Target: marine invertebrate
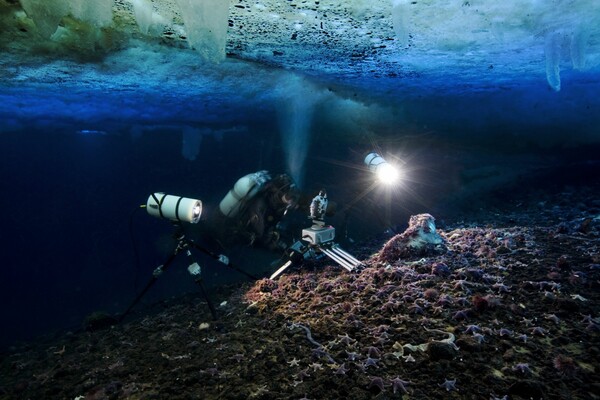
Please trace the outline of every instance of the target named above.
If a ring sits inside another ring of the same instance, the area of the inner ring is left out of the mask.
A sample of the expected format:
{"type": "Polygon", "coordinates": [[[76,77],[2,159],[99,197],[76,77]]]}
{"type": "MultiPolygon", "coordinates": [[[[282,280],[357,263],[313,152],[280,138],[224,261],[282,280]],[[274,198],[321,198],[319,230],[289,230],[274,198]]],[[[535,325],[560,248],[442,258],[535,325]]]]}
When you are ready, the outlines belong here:
{"type": "Polygon", "coordinates": [[[408,391],[405,387],[411,383],[410,381],[405,381],[398,377],[395,378],[390,381],[390,383],[392,388],[392,392],[395,394],[400,391],[401,392],[408,395],[408,391]]]}
{"type": "Polygon", "coordinates": [[[431,273],[434,275],[442,277],[446,277],[450,275],[451,273],[450,268],[445,263],[441,262],[437,262],[432,265],[431,269],[431,273]]]}
{"type": "Polygon", "coordinates": [[[464,320],[468,319],[469,315],[469,310],[459,310],[454,314],[452,318],[456,320],[464,320]]]}
{"type": "Polygon", "coordinates": [[[368,387],[368,389],[376,388],[380,390],[380,391],[384,391],[385,389],[385,384],[382,378],[380,377],[371,377],[370,380],[368,387]]]}
{"type": "Polygon", "coordinates": [[[300,371],[296,374],[296,378],[301,382],[305,381],[303,380],[311,376],[308,372],[308,368],[307,368],[300,371]]]}
{"type": "Polygon", "coordinates": [[[351,338],[347,333],[343,335],[338,335],[338,339],[339,343],[342,343],[348,346],[349,345],[352,343],[356,342],[356,340],[351,338]]]}
{"type": "Polygon", "coordinates": [[[464,279],[460,279],[455,281],[453,286],[454,290],[461,290],[466,293],[469,294],[470,292],[469,286],[470,284],[471,283],[464,279]]]}
{"type": "Polygon", "coordinates": [[[473,333],[481,331],[481,328],[477,325],[467,325],[466,330],[465,328],[464,333],[473,333]]]}
{"type": "Polygon", "coordinates": [[[381,306],[380,309],[383,312],[392,311],[398,308],[398,304],[396,301],[392,300],[389,300],[381,306]]]}
{"type": "Polygon", "coordinates": [[[372,366],[376,368],[380,368],[379,367],[377,364],[379,361],[379,359],[369,357],[364,361],[363,365],[364,369],[369,368],[367,367],[372,366]]]}
{"type": "Polygon", "coordinates": [[[511,287],[504,284],[500,282],[497,283],[492,285],[492,288],[496,290],[500,293],[510,293],[510,291],[511,287]]]}
{"type": "Polygon", "coordinates": [[[433,301],[439,298],[439,292],[437,289],[433,288],[427,288],[423,293],[423,298],[429,301],[433,301]]]}
{"type": "Polygon", "coordinates": [[[453,300],[452,296],[445,294],[441,294],[434,305],[441,307],[446,307],[452,305],[453,300]]]}
{"type": "Polygon", "coordinates": [[[456,385],[457,380],[451,380],[445,379],[445,381],[437,386],[445,388],[448,391],[457,390],[456,385]]]}
{"type": "Polygon", "coordinates": [[[485,341],[484,335],[474,332],[473,333],[473,337],[475,341],[479,344],[480,344],[484,341],[485,341]]]}
{"type": "Polygon", "coordinates": [[[410,313],[424,315],[424,311],[422,307],[415,303],[416,304],[411,305],[408,309],[410,313]]]}
{"type": "Polygon", "coordinates": [[[560,354],[553,359],[553,366],[561,375],[569,377],[573,376],[577,371],[577,366],[573,358],[562,354],[560,354]]]}
{"type": "Polygon", "coordinates": [[[287,362],[290,366],[291,367],[295,366],[299,366],[299,360],[294,357],[293,359],[287,362]]]}
{"type": "Polygon", "coordinates": [[[346,368],[345,367],[345,363],[342,363],[334,372],[335,375],[346,375],[346,373],[350,370],[346,368]]]}
{"type": "Polygon", "coordinates": [[[416,360],[410,353],[408,356],[404,356],[403,358],[405,362],[415,362],[416,360]]]}
{"type": "Polygon", "coordinates": [[[323,364],[315,362],[314,362],[307,367],[314,369],[312,370],[314,371],[323,370],[323,364]]]}
{"type": "Polygon", "coordinates": [[[546,314],[545,317],[546,319],[550,320],[556,324],[560,324],[560,318],[554,314],[546,314]]]}
{"type": "Polygon", "coordinates": [[[521,334],[520,336],[519,334],[516,338],[523,341],[525,343],[527,343],[528,337],[526,334],[521,334]]]}
{"type": "Polygon", "coordinates": [[[457,305],[464,306],[469,306],[470,304],[470,302],[468,298],[466,297],[457,297],[454,299],[454,303],[457,305]]]}
{"type": "Polygon", "coordinates": [[[314,345],[320,348],[322,345],[313,339],[311,331],[308,327],[299,323],[291,323],[289,327],[290,330],[295,328],[299,328],[304,330],[306,334],[307,339],[314,345]]]}
{"type": "Polygon", "coordinates": [[[583,317],[584,318],[580,321],[583,323],[595,323],[595,319],[590,315],[592,314],[588,314],[586,315],[582,315],[583,317]]]}
{"type": "Polygon", "coordinates": [[[497,333],[500,337],[508,336],[512,336],[513,335],[513,331],[506,328],[502,328],[498,330],[497,333]]]}
{"type": "Polygon", "coordinates": [[[483,297],[487,302],[488,308],[493,309],[502,305],[502,302],[500,298],[494,295],[490,294],[487,295],[483,297]]]}
{"type": "Polygon", "coordinates": [[[477,294],[473,296],[471,300],[473,305],[473,308],[476,312],[481,313],[489,308],[489,303],[486,297],[484,297],[478,294],[477,294]]]}
{"type": "Polygon", "coordinates": [[[538,326],[530,329],[530,333],[533,335],[541,336],[545,336],[547,332],[544,328],[538,326]]]}
{"type": "Polygon", "coordinates": [[[312,352],[313,357],[319,358],[323,358],[323,357],[327,359],[330,364],[335,364],[335,360],[331,356],[330,354],[325,351],[323,346],[318,342],[313,339],[311,331],[308,327],[302,324],[298,323],[292,323],[289,325],[289,329],[299,328],[304,330],[307,338],[309,342],[316,346],[317,346],[312,352]]]}
{"type": "Polygon", "coordinates": [[[515,365],[512,368],[513,371],[516,371],[524,375],[531,375],[532,373],[528,363],[519,363],[515,365]]]}

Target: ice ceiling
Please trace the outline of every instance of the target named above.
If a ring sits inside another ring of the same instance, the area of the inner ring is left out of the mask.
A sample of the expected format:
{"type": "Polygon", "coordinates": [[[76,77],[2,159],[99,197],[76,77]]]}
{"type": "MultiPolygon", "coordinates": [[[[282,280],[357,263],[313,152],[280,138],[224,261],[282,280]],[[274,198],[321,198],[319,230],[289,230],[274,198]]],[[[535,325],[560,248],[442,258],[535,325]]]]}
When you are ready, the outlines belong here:
{"type": "Polygon", "coordinates": [[[600,2],[593,0],[452,1],[360,0],[159,0],[0,0],[0,16],[3,27],[0,39],[0,93],[2,129],[20,129],[26,124],[45,124],[49,121],[86,121],[86,129],[107,129],[124,121],[142,124],[177,123],[210,125],[214,129],[229,129],[238,122],[285,107],[327,108],[352,120],[355,126],[383,119],[394,124],[429,117],[431,122],[451,119],[459,126],[474,114],[492,117],[490,109],[502,110],[508,119],[538,120],[540,126],[577,123],[597,136],[597,93],[600,86],[600,2]]]}

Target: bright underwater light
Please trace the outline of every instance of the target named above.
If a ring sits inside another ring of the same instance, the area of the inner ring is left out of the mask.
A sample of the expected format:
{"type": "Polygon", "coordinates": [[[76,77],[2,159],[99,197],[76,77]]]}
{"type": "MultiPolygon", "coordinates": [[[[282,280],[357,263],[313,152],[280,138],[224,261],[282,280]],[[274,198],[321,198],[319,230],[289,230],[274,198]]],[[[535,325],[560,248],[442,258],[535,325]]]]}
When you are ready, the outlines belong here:
{"type": "Polygon", "coordinates": [[[200,219],[202,212],[202,203],[200,200],[170,195],[161,192],[157,192],[150,195],[147,201],[146,209],[149,214],[156,217],[169,219],[173,221],[182,222],[197,223],[200,219]]]}
{"type": "Polygon", "coordinates": [[[390,164],[380,155],[378,153],[372,152],[367,155],[364,161],[367,166],[371,172],[375,173],[379,181],[384,184],[389,185],[396,183],[400,177],[400,172],[397,167],[390,164]]]}

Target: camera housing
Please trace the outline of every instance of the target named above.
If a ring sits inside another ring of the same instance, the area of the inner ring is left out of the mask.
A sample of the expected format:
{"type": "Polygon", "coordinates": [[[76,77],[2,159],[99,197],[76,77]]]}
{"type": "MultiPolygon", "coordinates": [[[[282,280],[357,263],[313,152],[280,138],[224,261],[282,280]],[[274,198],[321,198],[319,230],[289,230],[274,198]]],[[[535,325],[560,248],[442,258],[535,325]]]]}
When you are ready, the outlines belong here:
{"type": "Polygon", "coordinates": [[[309,242],[312,245],[318,245],[331,242],[335,239],[335,228],[332,226],[325,226],[313,225],[312,227],[303,229],[302,232],[302,240],[309,242]]]}

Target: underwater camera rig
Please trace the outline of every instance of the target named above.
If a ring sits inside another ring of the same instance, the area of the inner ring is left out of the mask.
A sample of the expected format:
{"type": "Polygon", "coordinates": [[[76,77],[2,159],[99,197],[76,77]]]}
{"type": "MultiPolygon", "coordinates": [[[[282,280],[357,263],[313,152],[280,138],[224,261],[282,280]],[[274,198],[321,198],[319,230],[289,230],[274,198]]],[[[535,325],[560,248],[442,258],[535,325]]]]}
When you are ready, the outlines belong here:
{"type": "Polygon", "coordinates": [[[313,199],[310,206],[310,217],[312,221],[312,227],[303,229],[301,239],[292,244],[288,249],[288,260],[277,270],[269,277],[274,280],[288,268],[293,265],[300,265],[306,260],[326,256],[348,271],[351,272],[364,266],[364,264],[347,252],[334,242],[335,234],[335,228],[330,225],[326,225],[323,219],[328,203],[326,191],[322,190],[313,199]]]}
{"type": "Polygon", "coordinates": [[[150,215],[170,220],[175,228],[173,236],[176,241],[176,245],[172,253],[163,264],[159,265],[153,272],[152,277],[126,310],[118,319],[120,323],[139,302],[158,279],[164,271],[168,269],[179,254],[184,253],[189,261],[188,271],[198,285],[202,295],[208,304],[213,320],[217,319],[216,310],[205,289],[201,273],[201,268],[192,253],[192,249],[198,250],[228,267],[233,269],[253,280],[259,279],[231,264],[227,256],[214,253],[196,243],[185,236],[181,222],[197,223],[200,219],[202,211],[202,204],[200,200],[193,199],[159,193],[153,193],[149,197],[145,207],[150,215]]]}

